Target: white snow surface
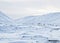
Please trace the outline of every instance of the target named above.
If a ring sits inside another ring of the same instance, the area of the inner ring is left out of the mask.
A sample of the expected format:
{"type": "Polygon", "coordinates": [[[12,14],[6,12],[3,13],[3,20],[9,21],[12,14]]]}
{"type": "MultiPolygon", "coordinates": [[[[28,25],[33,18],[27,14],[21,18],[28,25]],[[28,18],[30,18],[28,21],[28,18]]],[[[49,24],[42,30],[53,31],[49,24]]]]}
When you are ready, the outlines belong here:
{"type": "Polygon", "coordinates": [[[19,19],[18,19],[14,21],[10,18],[1,12],[0,13],[0,43],[49,43],[48,39],[49,40],[60,40],[60,12],[54,13],[50,13],[46,15],[38,16],[30,16],[19,19]]]}

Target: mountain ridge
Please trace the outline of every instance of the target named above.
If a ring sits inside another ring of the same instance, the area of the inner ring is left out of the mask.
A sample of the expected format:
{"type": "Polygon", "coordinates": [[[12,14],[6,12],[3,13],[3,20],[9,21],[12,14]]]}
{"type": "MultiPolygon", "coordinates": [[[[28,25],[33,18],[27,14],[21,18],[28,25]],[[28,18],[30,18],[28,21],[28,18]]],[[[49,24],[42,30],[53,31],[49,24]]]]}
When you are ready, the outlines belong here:
{"type": "MultiPolygon", "coordinates": [[[[28,16],[23,18],[19,20],[20,19],[16,20],[18,24],[19,23],[25,23],[23,22],[28,23],[35,23],[33,22],[37,23],[35,22],[45,23],[49,23],[53,24],[54,22],[54,21],[58,21],[58,20],[60,17],[60,12],[55,12],[57,13],[50,13],[45,15],[39,16],[28,16]]],[[[56,22],[54,23],[58,24],[56,22]]]]}

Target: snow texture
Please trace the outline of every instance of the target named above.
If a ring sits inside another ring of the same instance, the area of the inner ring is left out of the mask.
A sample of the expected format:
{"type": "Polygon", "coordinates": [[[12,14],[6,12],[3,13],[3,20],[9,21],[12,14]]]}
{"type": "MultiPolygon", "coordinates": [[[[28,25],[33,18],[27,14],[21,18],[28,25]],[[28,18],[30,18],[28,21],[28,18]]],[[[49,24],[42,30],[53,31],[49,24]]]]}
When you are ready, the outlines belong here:
{"type": "Polygon", "coordinates": [[[60,12],[47,14],[48,15],[36,16],[30,16],[19,19],[15,20],[13,20],[1,12],[0,13],[0,43],[60,43],[60,12]]]}

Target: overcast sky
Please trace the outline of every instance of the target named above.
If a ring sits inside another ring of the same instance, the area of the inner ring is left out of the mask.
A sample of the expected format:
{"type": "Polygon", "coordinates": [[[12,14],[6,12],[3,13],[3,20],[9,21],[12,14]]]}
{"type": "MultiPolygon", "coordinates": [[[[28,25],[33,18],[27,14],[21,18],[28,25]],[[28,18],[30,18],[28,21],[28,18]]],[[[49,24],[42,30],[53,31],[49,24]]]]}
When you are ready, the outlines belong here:
{"type": "Polygon", "coordinates": [[[10,17],[14,19],[20,18],[25,16],[36,15],[42,15],[47,13],[56,12],[60,12],[60,0],[0,0],[0,11],[1,11],[10,17]]]}

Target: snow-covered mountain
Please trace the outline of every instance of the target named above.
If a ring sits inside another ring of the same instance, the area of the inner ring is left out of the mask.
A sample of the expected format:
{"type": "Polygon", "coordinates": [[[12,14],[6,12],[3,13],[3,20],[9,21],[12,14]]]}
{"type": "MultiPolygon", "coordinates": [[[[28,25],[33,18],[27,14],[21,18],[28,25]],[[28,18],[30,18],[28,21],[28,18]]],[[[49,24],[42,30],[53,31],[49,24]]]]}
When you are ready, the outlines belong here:
{"type": "Polygon", "coordinates": [[[60,21],[59,23],[60,19],[60,12],[54,13],[50,13],[45,15],[39,16],[30,16],[19,19],[14,21],[7,16],[1,12],[0,13],[0,39],[3,41],[0,41],[0,42],[5,43],[3,42],[12,43],[48,43],[49,38],[50,39],[51,39],[55,40],[53,39],[60,40],[60,34],[59,36],[60,28],[60,21]],[[55,35],[55,33],[56,33],[56,34],[55,35]],[[2,35],[1,36],[1,34],[2,34],[2,35]],[[56,37],[56,38],[55,39],[55,37],[56,37]]]}
{"type": "Polygon", "coordinates": [[[0,23],[3,22],[1,23],[6,23],[11,22],[12,19],[10,18],[0,11],[0,23]]]}
{"type": "Polygon", "coordinates": [[[39,16],[31,16],[25,17],[21,19],[17,19],[16,22],[19,24],[23,24],[21,23],[26,24],[30,24],[28,25],[33,24],[41,23],[52,24],[59,24],[60,22],[60,12],[55,12],[57,13],[50,13],[45,15],[39,16]]]}
{"type": "Polygon", "coordinates": [[[10,32],[12,30],[13,32],[12,28],[14,27],[13,24],[14,26],[13,21],[13,20],[4,14],[5,13],[0,12],[0,32],[4,32],[2,33],[6,32],[10,32]]]}
{"type": "MultiPolygon", "coordinates": [[[[60,12],[56,12],[56,13],[49,13],[50,14],[42,15],[42,16],[28,16],[28,17],[24,17],[24,18],[16,20],[17,26],[20,26],[20,28],[17,29],[20,29],[21,28],[21,24],[23,26],[22,28],[23,28],[23,31],[25,29],[25,31],[28,31],[28,34],[30,32],[34,34],[40,34],[42,36],[51,38],[50,35],[53,35],[53,34],[55,35],[54,33],[55,33],[54,31],[59,31],[60,32],[59,30],[60,30],[60,12]],[[52,33],[53,33],[53,34],[52,33]]],[[[58,36],[59,36],[59,35],[58,36]]]]}

